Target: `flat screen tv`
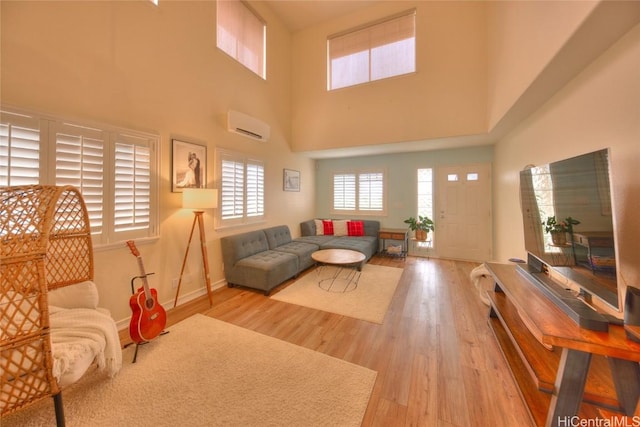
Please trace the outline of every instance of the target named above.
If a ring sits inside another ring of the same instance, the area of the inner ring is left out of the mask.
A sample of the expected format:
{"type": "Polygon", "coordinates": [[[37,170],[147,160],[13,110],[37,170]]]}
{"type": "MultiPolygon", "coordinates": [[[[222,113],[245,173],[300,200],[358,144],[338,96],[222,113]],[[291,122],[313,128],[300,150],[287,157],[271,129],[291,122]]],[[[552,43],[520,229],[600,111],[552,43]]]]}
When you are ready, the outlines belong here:
{"type": "Polygon", "coordinates": [[[617,272],[615,234],[612,212],[609,155],[608,148],[535,167],[528,167],[520,173],[520,192],[524,226],[525,248],[529,255],[526,269],[532,273],[547,273],[551,270],[563,277],[567,278],[580,289],[576,296],[588,304],[592,304],[594,297],[608,305],[612,310],[620,312],[621,306],[617,285],[617,272]]]}

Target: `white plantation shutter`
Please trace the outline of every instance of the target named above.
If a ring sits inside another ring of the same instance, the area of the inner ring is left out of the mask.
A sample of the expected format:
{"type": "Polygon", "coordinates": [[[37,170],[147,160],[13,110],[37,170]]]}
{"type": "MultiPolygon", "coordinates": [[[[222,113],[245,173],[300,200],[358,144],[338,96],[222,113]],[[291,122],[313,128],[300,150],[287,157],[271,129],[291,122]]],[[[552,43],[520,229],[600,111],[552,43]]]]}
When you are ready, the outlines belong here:
{"type": "Polygon", "coordinates": [[[380,171],[378,172],[341,172],[333,174],[333,211],[339,213],[345,213],[349,212],[353,213],[378,214],[384,213],[385,209],[384,173],[380,171]]]}
{"type": "Polygon", "coordinates": [[[383,173],[361,173],[359,176],[359,210],[378,211],[383,211],[383,173]]]}
{"type": "Polygon", "coordinates": [[[92,234],[97,235],[103,233],[104,192],[103,188],[104,176],[104,150],[106,133],[101,130],[57,122],[52,131],[55,142],[55,185],[71,185],[77,187],[81,192],[85,201],[90,220],[92,234]]]}
{"type": "Polygon", "coordinates": [[[264,196],[264,163],[258,160],[246,158],[240,154],[224,150],[217,150],[217,158],[219,159],[221,204],[219,210],[219,222],[223,226],[256,222],[264,218],[265,211],[264,196]]]}
{"type": "Polygon", "coordinates": [[[40,168],[40,119],[33,116],[14,113],[6,111],[0,111],[0,185],[7,186],[39,184],[40,180],[39,174],[40,168]]]}
{"type": "Polygon", "coordinates": [[[246,198],[246,206],[247,216],[252,217],[260,217],[264,216],[264,168],[262,164],[255,161],[248,161],[246,168],[247,171],[246,176],[247,183],[246,198]]]}
{"type": "Polygon", "coordinates": [[[221,215],[223,220],[228,220],[242,218],[244,214],[244,163],[240,161],[235,161],[231,159],[224,159],[222,162],[221,173],[222,171],[221,190],[221,215]]]}
{"type": "Polygon", "coordinates": [[[129,135],[117,135],[114,152],[115,170],[114,193],[114,233],[136,230],[145,230],[151,226],[151,207],[152,189],[151,185],[153,140],[129,135]]]}
{"type": "Polygon", "coordinates": [[[124,131],[102,125],[75,123],[36,114],[25,113],[6,107],[0,117],[0,185],[72,185],[79,189],[87,206],[94,245],[99,246],[130,239],[157,237],[157,184],[158,157],[157,150],[159,136],[135,131],[124,131]]]}
{"type": "Polygon", "coordinates": [[[333,179],[334,191],[334,210],[348,210],[352,211],[356,209],[356,178],[355,174],[335,174],[333,179]]]}

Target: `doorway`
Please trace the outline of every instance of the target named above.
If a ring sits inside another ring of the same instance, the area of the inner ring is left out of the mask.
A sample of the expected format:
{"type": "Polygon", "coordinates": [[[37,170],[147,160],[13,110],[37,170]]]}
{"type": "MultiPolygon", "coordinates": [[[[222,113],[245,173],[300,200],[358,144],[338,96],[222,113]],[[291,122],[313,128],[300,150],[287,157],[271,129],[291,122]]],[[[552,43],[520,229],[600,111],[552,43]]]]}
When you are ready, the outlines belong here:
{"type": "Polygon", "coordinates": [[[436,252],[439,257],[452,259],[483,262],[492,259],[492,227],[491,204],[491,164],[472,164],[468,165],[449,166],[438,168],[437,172],[436,193],[436,227],[434,235],[436,252]]]}

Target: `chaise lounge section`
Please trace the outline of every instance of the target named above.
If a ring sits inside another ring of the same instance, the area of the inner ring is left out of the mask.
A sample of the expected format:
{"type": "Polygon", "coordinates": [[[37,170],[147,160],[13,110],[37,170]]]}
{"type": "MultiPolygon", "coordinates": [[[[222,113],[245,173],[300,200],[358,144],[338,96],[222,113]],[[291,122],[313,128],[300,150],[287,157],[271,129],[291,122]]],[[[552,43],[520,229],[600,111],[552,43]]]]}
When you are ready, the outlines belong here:
{"type": "MultiPolygon", "coordinates": [[[[226,280],[229,287],[244,286],[264,291],[264,295],[269,295],[270,291],[283,282],[295,276],[300,272],[298,255],[289,251],[275,250],[276,246],[271,247],[267,236],[271,235],[271,241],[283,241],[282,232],[279,237],[273,237],[274,229],[266,229],[247,232],[222,238],[221,242],[225,275],[226,280]]],[[[309,244],[308,249],[310,253],[317,249],[309,244]]],[[[301,256],[306,256],[303,252],[301,256]]]]}

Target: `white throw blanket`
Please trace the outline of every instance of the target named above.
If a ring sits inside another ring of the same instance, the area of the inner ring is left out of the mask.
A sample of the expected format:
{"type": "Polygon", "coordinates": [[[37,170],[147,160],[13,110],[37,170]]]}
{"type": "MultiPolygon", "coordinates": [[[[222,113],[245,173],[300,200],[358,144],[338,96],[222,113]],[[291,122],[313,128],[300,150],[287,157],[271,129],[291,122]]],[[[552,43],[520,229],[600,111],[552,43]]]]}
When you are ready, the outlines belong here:
{"type": "Polygon", "coordinates": [[[109,375],[113,377],[122,367],[122,355],[117,327],[109,314],[95,309],[80,308],[66,309],[50,306],[50,319],[52,350],[54,362],[54,375],[58,381],[67,371],[74,369],[74,363],[80,359],[88,352],[94,355],[99,368],[106,368],[109,375]]]}
{"type": "Polygon", "coordinates": [[[495,284],[491,274],[483,263],[472,270],[470,274],[470,279],[478,291],[481,300],[485,305],[489,306],[490,302],[487,295],[487,291],[492,290],[495,284]]]}

